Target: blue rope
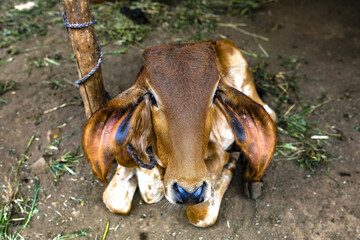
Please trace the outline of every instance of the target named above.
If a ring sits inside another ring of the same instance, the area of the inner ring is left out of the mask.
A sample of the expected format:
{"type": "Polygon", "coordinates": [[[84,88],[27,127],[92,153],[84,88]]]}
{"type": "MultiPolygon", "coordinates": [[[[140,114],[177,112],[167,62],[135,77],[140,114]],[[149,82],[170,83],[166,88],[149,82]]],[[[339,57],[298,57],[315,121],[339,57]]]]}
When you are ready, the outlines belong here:
{"type": "Polygon", "coordinates": [[[151,170],[152,169],[154,168],[157,163],[157,161],[154,156],[153,153],[152,147],[150,146],[147,147],[145,151],[148,156],[150,160],[149,164],[146,164],[138,158],[138,157],[134,152],[133,146],[130,144],[128,142],[126,146],[128,151],[133,158],[140,166],[140,167],[151,170]]]}
{"type": "MultiPolygon", "coordinates": [[[[99,55],[100,55],[96,65],[87,75],[82,78],[75,81],[76,84],[79,85],[83,83],[91,77],[99,68],[102,62],[103,58],[103,53],[102,48],[99,42],[98,43],[99,51],[99,55]]],[[[90,22],[86,23],[76,24],[70,24],[67,20],[67,18],[65,12],[63,12],[63,17],[64,23],[67,28],[68,34],[69,32],[68,28],[77,29],[88,27],[96,23],[96,20],[93,16],[93,18],[90,22]]]]}
{"type": "Polygon", "coordinates": [[[63,12],[63,17],[64,23],[67,28],[71,28],[76,29],[88,27],[96,23],[96,20],[93,16],[93,19],[88,23],[74,24],[70,24],[67,20],[67,18],[65,12],[63,12]]]}
{"type": "Polygon", "coordinates": [[[82,78],[75,81],[76,84],[79,85],[83,83],[95,73],[99,68],[102,62],[103,58],[103,53],[102,48],[99,42],[98,43],[99,51],[99,55],[100,55],[96,65],[87,75],[82,78]]]}

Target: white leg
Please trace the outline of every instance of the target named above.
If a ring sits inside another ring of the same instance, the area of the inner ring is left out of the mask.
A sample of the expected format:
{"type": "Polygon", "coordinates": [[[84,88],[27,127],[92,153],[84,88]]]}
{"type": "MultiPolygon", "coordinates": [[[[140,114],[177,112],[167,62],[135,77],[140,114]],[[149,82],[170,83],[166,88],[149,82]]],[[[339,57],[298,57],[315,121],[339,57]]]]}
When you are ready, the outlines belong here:
{"type": "Polygon", "coordinates": [[[215,188],[211,197],[210,200],[204,203],[192,206],[187,206],[187,214],[188,218],[192,224],[198,227],[207,227],[213,225],[216,221],[218,216],[222,198],[230,183],[232,178],[233,172],[236,166],[236,162],[237,158],[232,155],[228,164],[224,168],[219,178],[216,183],[215,188]]]}
{"type": "Polygon", "coordinates": [[[113,177],[103,194],[103,201],[106,206],[111,212],[115,213],[124,214],[128,214],[130,211],[133,197],[137,187],[137,182],[135,174],[136,168],[126,168],[118,165],[116,172],[113,177]]]}
{"type": "Polygon", "coordinates": [[[136,173],[138,180],[138,184],[140,192],[142,198],[145,202],[150,204],[159,202],[163,197],[164,195],[164,186],[162,180],[161,173],[158,167],[156,167],[151,170],[145,169],[140,167],[136,169],[136,173]]]}

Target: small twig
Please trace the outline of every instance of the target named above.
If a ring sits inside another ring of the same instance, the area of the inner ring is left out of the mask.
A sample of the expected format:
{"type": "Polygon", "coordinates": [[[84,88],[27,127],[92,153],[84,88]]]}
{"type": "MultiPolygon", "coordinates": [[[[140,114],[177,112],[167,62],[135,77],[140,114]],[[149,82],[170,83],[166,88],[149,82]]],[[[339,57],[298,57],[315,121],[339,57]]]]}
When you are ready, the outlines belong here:
{"type": "Polygon", "coordinates": [[[121,223],[121,221],[119,221],[119,222],[115,227],[113,230],[116,231],[117,231],[117,230],[121,223]]]}
{"type": "Polygon", "coordinates": [[[328,140],[329,138],[329,136],[323,135],[315,135],[311,136],[311,139],[316,140],[328,140]]]}
{"type": "Polygon", "coordinates": [[[13,222],[18,221],[22,221],[26,219],[24,217],[22,218],[14,218],[9,221],[13,222]]]}
{"type": "Polygon", "coordinates": [[[283,116],[282,115],[283,118],[286,117],[295,106],[297,104],[293,104],[293,105],[289,107],[289,109],[285,112],[283,116]]]}
{"type": "Polygon", "coordinates": [[[68,106],[75,105],[79,105],[79,102],[71,102],[69,103],[65,103],[61,105],[47,110],[42,113],[45,114],[46,114],[60,109],[68,106]]]}
{"type": "Polygon", "coordinates": [[[322,106],[335,100],[340,99],[340,97],[336,98],[332,98],[324,101],[323,102],[316,105],[312,107],[311,106],[311,110],[305,115],[308,115],[314,111],[318,108],[320,108],[322,106]]]}
{"type": "Polygon", "coordinates": [[[340,187],[340,183],[335,179],[329,175],[329,171],[328,170],[325,174],[329,179],[336,183],[337,187],[340,187]]]}
{"type": "Polygon", "coordinates": [[[63,43],[59,41],[57,42],[55,42],[51,44],[46,45],[42,45],[26,49],[22,50],[21,49],[21,53],[25,53],[33,51],[43,49],[41,48],[46,48],[58,45],[59,43],[63,43]]]}
{"type": "Polygon", "coordinates": [[[270,57],[262,54],[258,54],[251,52],[241,49],[239,49],[241,53],[245,54],[246,55],[251,56],[255,58],[268,58],[270,57]]]}
{"type": "Polygon", "coordinates": [[[63,167],[71,174],[74,175],[76,175],[76,173],[68,167],[66,166],[63,167]]]}
{"type": "Polygon", "coordinates": [[[263,52],[265,56],[269,57],[269,54],[267,52],[259,42],[258,41],[256,37],[255,40],[258,45],[259,49],[263,52]]]}
{"type": "Polygon", "coordinates": [[[269,41],[269,38],[256,34],[249,32],[245,30],[241,29],[235,25],[234,24],[224,23],[219,23],[216,25],[224,27],[229,27],[234,29],[246,35],[251,36],[255,38],[258,38],[265,41],[269,41]]]}
{"type": "Polygon", "coordinates": [[[42,60],[48,61],[47,62],[57,66],[58,66],[62,65],[58,62],[52,59],[46,57],[42,60]]]}
{"type": "Polygon", "coordinates": [[[248,25],[249,24],[243,23],[239,23],[235,24],[231,23],[218,23],[219,26],[228,27],[244,27],[248,25]]]}
{"type": "Polygon", "coordinates": [[[68,78],[63,78],[63,80],[71,85],[76,87],[77,89],[78,87],[78,85],[77,85],[73,82],[67,79],[68,78]]]}
{"type": "MultiPolygon", "coordinates": [[[[267,52],[259,42],[258,45],[260,49],[264,54],[265,56],[269,57],[269,54],[267,52]]],[[[256,38],[255,37],[255,39],[256,39],[256,38]]]]}
{"type": "Polygon", "coordinates": [[[319,132],[319,133],[327,135],[333,137],[341,137],[345,135],[342,133],[339,134],[331,133],[324,131],[318,128],[313,126],[308,126],[315,131],[319,132]]]}

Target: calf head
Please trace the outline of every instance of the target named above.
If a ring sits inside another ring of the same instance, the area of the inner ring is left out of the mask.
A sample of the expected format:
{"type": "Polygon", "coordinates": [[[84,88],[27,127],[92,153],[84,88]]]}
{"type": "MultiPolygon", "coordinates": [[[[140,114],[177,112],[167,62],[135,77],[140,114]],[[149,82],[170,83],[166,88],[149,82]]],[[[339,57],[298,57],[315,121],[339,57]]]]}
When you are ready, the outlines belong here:
{"type": "Polygon", "coordinates": [[[137,166],[134,162],[125,161],[124,154],[126,146],[130,147],[133,155],[145,164],[149,163],[151,158],[155,158],[160,166],[165,169],[164,182],[166,198],[172,203],[192,205],[207,201],[210,197],[214,183],[211,179],[211,171],[204,160],[212,128],[214,112],[216,108],[223,113],[232,129],[237,143],[246,155],[258,161],[271,158],[274,148],[274,128],[272,120],[262,107],[243,94],[227,85],[222,79],[218,71],[218,60],[216,55],[214,42],[202,42],[198,43],[184,43],[158,46],[144,50],[144,65],[133,87],[115,97],[102,108],[93,114],[85,126],[83,136],[83,147],[85,155],[91,164],[94,174],[101,180],[106,182],[106,176],[114,159],[124,166],[137,166]]]}

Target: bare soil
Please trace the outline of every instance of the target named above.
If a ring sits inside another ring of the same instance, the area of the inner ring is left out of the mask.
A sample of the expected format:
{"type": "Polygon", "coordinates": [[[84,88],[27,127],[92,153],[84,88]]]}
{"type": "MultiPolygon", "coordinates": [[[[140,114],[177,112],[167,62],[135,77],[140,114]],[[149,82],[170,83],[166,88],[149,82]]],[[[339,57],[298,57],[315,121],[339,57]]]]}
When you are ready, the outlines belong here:
{"type": "MultiPolygon", "coordinates": [[[[147,205],[141,199],[139,193],[135,194],[131,213],[127,216],[116,215],[109,212],[102,202],[101,197],[106,186],[98,181],[92,174],[90,166],[83,157],[73,168],[75,175],[65,173],[56,184],[49,170],[31,170],[29,166],[43,156],[49,144],[48,131],[60,127],[60,136],[76,133],[72,137],[64,139],[57,154],[60,156],[69,151],[74,151],[81,143],[81,131],[86,119],[77,87],[67,83],[64,79],[74,81],[77,77],[76,67],[70,56],[72,49],[65,29],[58,26],[52,26],[45,37],[33,37],[14,45],[21,49],[37,48],[14,56],[12,62],[0,68],[0,80],[14,80],[17,84],[16,89],[1,96],[9,102],[0,106],[0,185],[6,185],[5,179],[13,176],[19,159],[31,137],[36,137],[27,154],[29,158],[19,172],[22,195],[25,199],[34,195],[34,175],[40,180],[40,190],[36,208],[41,210],[34,215],[28,227],[23,232],[24,239],[52,239],[59,234],[68,234],[86,229],[88,239],[102,238],[108,219],[110,223],[107,239],[302,239],[360,239],[360,205],[359,200],[360,178],[359,151],[360,133],[353,128],[359,126],[360,94],[359,60],[360,56],[360,2],[355,0],[340,1],[332,0],[289,0],[270,4],[256,13],[252,20],[232,17],[222,17],[221,23],[249,23],[242,29],[268,37],[269,41],[258,40],[270,55],[300,58],[306,60],[296,69],[301,76],[298,84],[303,101],[308,104],[316,101],[325,93],[326,98],[335,100],[319,108],[309,118],[324,131],[331,132],[335,129],[343,134],[343,138],[330,138],[327,148],[333,160],[313,172],[305,168],[300,168],[296,161],[280,161],[280,156],[275,156],[264,177],[265,186],[262,197],[256,201],[246,198],[242,190],[241,163],[237,169],[230,187],[224,197],[217,223],[211,227],[202,229],[192,226],[187,219],[184,209],[172,206],[164,198],[159,204],[147,205]],[[31,58],[46,56],[52,59],[60,55],[60,66],[50,64],[46,67],[36,68],[29,65],[31,58]],[[46,81],[57,80],[66,87],[55,87],[46,81]],[[70,105],[48,113],[43,112],[65,103],[70,105]]],[[[107,55],[102,67],[106,90],[113,96],[131,86],[141,66],[143,47],[134,46],[127,53],[120,55],[107,55]]],[[[261,53],[254,38],[230,28],[218,26],[212,38],[217,39],[222,35],[235,42],[241,49],[261,53]]],[[[175,41],[177,37],[158,28],[144,41],[144,47],[175,41]]],[[[279,59],[265,59],[269,64],[268,71],[274,73],[283,70],[279,59]]],[[[262,59],[246,56],[251,66],[256,66],[262,59]]],[[[4,59],[10,57],[7,49],[0,49],[0,57],[4,59]]],[[[106,46],[105,51],[118,49],[118,46],[106,46]]]]}

